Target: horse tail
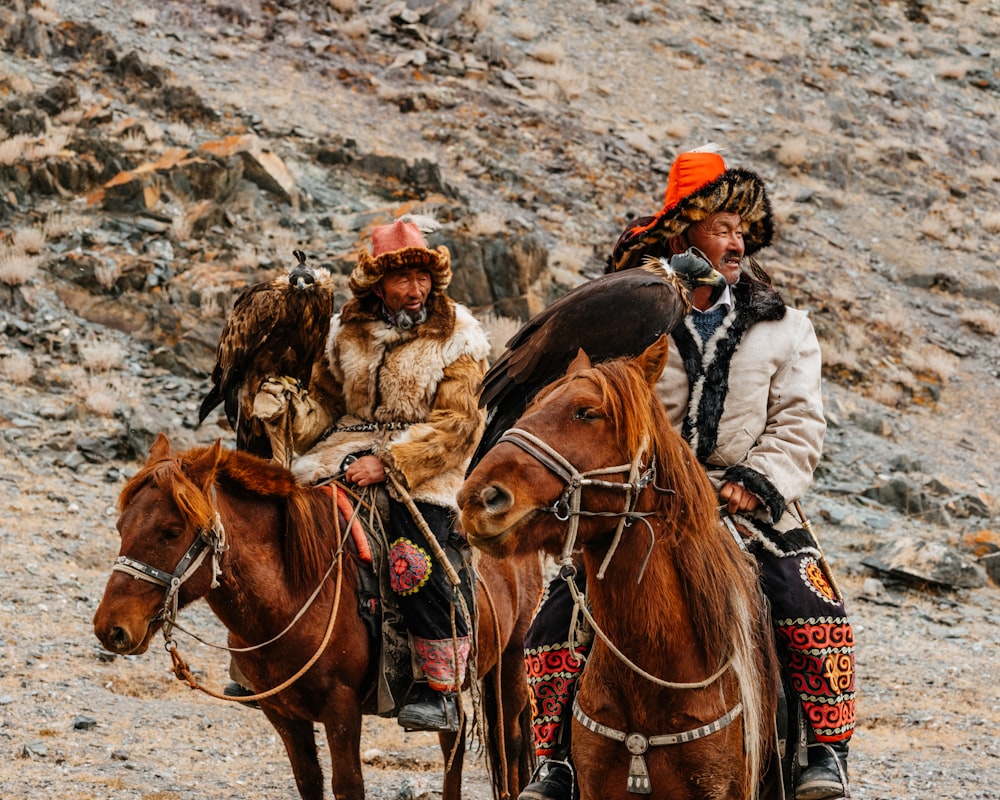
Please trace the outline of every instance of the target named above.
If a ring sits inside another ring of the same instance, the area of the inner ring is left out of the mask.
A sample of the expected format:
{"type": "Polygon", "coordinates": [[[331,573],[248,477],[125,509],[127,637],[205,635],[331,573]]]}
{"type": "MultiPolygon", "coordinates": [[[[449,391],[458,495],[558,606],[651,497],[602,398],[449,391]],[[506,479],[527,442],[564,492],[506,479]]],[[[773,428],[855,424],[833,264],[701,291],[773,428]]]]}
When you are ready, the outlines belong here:
{"type": "Polygon", "coordinates": [[[746,754],[748,786],[744,787],[744,797],[756,800],[764,773],[774,745],[773,726],[777,695],[777,685],[774,678],[777,662],[771,630],[765,606],[752,607],[747,595],[734,588],[737,623],[734,628],[732,643],[732,661],[743,706],[744,749],[746,754]]]}
{"type": "Polygon", "coordinates": [[[513,796],[507,791],[510,780],[508,765],[511,755],[510,748],[517,751],[517,773],[521,786],[512,787],[516,794],[532,773],[536,764],[534,753],[531,704],[526,702],[518,712],[516,724],[509,728],[509,721],[502,718],[505,711],[501,690],[500,667],[499,663],[485,678],[481,697],[483,726],[481,733],[494,800],[512,800],[513,796]],[[508,741],[504,733],[509,729],[513,730],[513,737],[508,741]]]}

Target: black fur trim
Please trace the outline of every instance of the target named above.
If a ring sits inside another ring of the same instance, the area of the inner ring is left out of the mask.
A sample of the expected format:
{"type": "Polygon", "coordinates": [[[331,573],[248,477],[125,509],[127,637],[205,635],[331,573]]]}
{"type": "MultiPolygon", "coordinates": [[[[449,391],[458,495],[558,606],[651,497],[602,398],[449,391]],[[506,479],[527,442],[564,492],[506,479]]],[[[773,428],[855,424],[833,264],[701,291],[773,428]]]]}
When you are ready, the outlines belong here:
{"type": "Polygon", "coordinates": [[[692,425],[689,414],[683,423],[682,434],[687,441],[694,441],[694,426],[697,430],[696,456],[706,465],[717,446],[719,423],[728,393],[731,360],[746,331],[756,322],[783,319],[786,307],[780,295],[773,289],[760,284],[742,280],[731,287],[736,307],[736,314],[727,334],[716,346],[716,357],[709,365],[703,365],[701,344],[685,326],[679,326],[672,334],[683,361],[690,388],[694,387],[703,374],[705,378],[699,405],[692,425]]]}
{"type": "Polygon", "coordinates": [[[739,465],[727,468],[723,476],[724,481],[736,484],[751,492],[761,500],[768,509],[770,522],[775,523],[781,518],[786,509],[786,501],[773,484],[761,473],[751,468],[739,465]]]}

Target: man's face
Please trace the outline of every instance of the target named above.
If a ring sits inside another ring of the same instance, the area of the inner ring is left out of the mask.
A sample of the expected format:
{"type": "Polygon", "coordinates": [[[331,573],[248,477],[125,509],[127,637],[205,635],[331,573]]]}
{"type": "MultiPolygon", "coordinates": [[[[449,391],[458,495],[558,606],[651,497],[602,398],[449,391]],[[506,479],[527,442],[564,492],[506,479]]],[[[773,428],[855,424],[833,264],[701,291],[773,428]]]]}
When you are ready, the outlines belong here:
{"type": "Polygon", "coordinates": [[[717,271],[724,275],[729,285],[738,282],[740,271],[740,263],[744,253],[744,242],[740,215],[727,212],[718,212],[711,215],[704,220],[689,227],[686,232],[689,244],[699,248],[708,258],[717,271]]]}
{"type": "Polygon", "coordinates": [[[395,271],[385,274],[374,291],[394,314],[402,310],[412,313],[419,311],[426,301],[432,287],[432,280],[428,271],[410,268],[395,271]]]}

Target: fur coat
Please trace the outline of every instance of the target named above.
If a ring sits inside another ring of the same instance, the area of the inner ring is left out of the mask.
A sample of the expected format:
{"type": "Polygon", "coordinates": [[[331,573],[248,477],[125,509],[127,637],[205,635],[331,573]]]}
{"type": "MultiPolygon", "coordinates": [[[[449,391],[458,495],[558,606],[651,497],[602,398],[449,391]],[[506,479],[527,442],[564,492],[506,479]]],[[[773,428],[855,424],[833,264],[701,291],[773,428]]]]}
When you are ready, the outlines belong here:
{"type": "Polygon", "coordinates": [[[758,284],[741,282],[731,287],[735,303],[717,330],[703,345],[690,317],[673,334],[675,349],[656,387],[674,426],[682,433],[718,488],[726,481],[741,485],[763,501],[755,516],[784,532],[802,525],[787,509],[808,490],[820,459],[826,426],[822,404],[820,348],[811,322],[803,311],[786,307],[776,291],[758,284]]]}
{"type": "Polygon", "coordinates": [[[353,298],[333,317],[324,360],[335,388],[328,396],[336,407],[333,430],[292,465],[293,472],[303,481],[315,481],[341,472],[345,457],[369,452],[379,457],[404,484],[414,500],[456,508],[455,497],[463,482],[465,471],[483,429],[484,415],[478,407],[477,390],[488,364],[489,344],[484,331],[468,309],[442,294],[433,293],[428,301],[429,319],[407,331],[386,323],[372,298],[353,298]]]}

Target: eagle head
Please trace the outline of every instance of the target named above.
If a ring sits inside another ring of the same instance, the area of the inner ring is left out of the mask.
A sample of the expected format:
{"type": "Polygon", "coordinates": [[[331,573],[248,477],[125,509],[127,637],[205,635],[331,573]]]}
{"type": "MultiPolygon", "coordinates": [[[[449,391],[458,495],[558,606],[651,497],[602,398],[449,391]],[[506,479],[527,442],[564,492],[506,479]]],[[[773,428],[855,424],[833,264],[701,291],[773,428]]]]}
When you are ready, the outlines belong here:
{"type": "Polygon", "coordinates": [[[689,249],[670,258],[666,266],[675,273],[679,274],[692,289],[702,286],[708,286],[718,289],[723,288],[727,282],[725,277],[713,267],[708,258],[701,250],[695,247],[690,247],[689,249]]]}
{"type": "Polygon", "coordinates": [[[317,279],[316,271],[305,264],[306,256],[304,252],[300,250],[292,251],[298,262],[292,269],[289,275],[289,282],[293,288],[300,289],[304,289],[315,283],[317,279]]]}

